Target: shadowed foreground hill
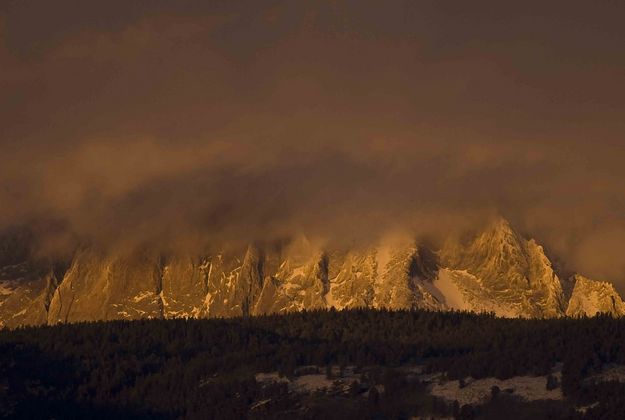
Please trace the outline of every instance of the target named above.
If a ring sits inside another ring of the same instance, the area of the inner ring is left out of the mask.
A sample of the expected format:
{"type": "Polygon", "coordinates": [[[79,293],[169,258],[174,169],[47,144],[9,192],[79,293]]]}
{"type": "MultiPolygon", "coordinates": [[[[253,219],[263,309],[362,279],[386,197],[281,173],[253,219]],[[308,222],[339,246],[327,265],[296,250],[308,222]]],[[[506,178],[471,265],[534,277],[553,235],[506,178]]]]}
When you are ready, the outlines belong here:
{"type": "Polygon", "coordinates": [[[272,316],[202,320],[150,320],[103,322],[25,328],[0,332],[0,407],[4,416],[50,418],[122,414],[126,417],[249,418],[323,417],[402,418],[417,415],[498,416],[499,405],[518,404],[518,414],[537,412],[552,418],[609,418],[625,408],[625,385],[617,382],[595,383],[586,379],[610,366],[625,365],[625,320],[602,316],[596,318],[535,320],[501,319],[493,316],[454,312],[349,310],[340,312],[323,310],[272,316]],[[566,400],[528,403],[513,399],[504,404],[497,399],[475,407],[458,407],[429,395],[424,384],[405,375],[405,370],[418,366],[425,372],[446,372],[449,379],[496,377],[502,379],[525,375],[546,375],[561,362],[562,372],[561,387],[566,400]],[[361,376],[345,393],[330,390],[306,394],[294,392],[283,383],[268,385],[256,381],[256,373],[277,371],[291,378],[305,365],[323,369],[330,364],[341,369],[351,365],[361,376]],[[575,407],[591,406],[590,410],[576,412],[575,407]]]}

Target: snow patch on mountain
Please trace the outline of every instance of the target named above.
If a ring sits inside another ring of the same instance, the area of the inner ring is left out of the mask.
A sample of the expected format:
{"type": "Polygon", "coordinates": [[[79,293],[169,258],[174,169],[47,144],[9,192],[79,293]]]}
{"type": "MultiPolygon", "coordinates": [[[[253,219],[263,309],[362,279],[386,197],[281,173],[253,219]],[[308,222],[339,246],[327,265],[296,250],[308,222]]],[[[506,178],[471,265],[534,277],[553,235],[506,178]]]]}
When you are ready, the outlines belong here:
{"type": "Polygon", "coordinates": [[[457,273],[454,271],[446,268],[439,270],[438,275],[433,282],[423,282],[426,288],[446,309],[455,310],[471,310],[470,305],[465,300],[465,298],[454,277],[457,273]]]}

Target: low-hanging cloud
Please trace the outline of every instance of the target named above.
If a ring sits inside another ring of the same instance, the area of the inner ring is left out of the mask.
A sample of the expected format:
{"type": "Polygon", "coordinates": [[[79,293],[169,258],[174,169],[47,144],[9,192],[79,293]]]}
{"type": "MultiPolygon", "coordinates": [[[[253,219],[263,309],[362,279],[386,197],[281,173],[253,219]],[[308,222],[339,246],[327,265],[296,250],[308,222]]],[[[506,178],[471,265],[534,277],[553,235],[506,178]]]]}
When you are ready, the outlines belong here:
{"type": "Polygon", "coordinates": [[[51,250],[82,239],[115,246],[147,244],[173,248],[198,244],[278,239],[299,233],[341,242],[365,242],[399,229],[434,238],[477,225],[495,214],[504,214],[523,232],[536,238],[575,271],[625,284],[625,258],[620,250],[625,242],[625,169],[622,164],[625,100],[622,5],[595,5],[588,11],[586,2],[527,3],[516,11],[490,0],[463,5],[444,2],[210,2],[132,2],[105,2],[91,8],[74,1],[13,1],[0,9],[0,226],[53,223],[51,250]]]}

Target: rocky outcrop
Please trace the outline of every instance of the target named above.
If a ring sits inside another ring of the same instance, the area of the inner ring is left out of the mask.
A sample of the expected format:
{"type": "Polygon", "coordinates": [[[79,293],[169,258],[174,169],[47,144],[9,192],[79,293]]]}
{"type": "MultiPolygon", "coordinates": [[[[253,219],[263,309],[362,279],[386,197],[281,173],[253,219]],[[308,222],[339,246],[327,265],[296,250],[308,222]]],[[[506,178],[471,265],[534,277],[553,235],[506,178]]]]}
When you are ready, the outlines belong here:
{"type": "Polygon", "coordinates": [[[280,261],[277,269],[273,266],[274,271],[269,263],[266,267],[265,276],[261,295],[255,305],[254,314],[284,313],[306,309],[318,309],[327,307],[325,297],[328,291],[328,281],[327,260],[323,252],[304,238],[299,238],[283,250],[266,257],[271,261],[280,261]]]}
{"type": "Polygon", "coordinates": [[[0,269],[0,327],[15,327],[25,325],[39,325],[47,323],[49,305],[59,281],[52,266],[34,266],[27,262],[14,265],[5,266],[0,269]]]}
{"type": "Polygon", "coordinates": [[[344,252],[334,251],[328,254],[328,266],[329,290],[325,298],[328,306],[338,309],[348,309],[362,307],[372,307],[374,299],[374,288],[378,275],[378,269],[375,249],[355,250],[344,252]]]}
{"type": "Polygon", "coordinates": [[[162,317],[161,284],[160,260],[154,255],[139,253],[126,256],[108,256],[92,250],[83,250],[78,252],[72,264],[55,292],[49,307],[48,323],[125,319],[158,318],[162,317]]]}
{"type": "Polygon", "coordinates": [[[575,285],[565,314],[572,317],[587,316],[592,316],[601,313],[609,314],[615,316],[621,316],[625,315],[625,304],[611,283],[591,280],[576,274],[573,278],[575,285]]]}
{"type": "Polygon", "coordinates": [[[50,302],[57,286],[60,281],[58,271],[63,271],[49,261],[38,258],[31,253],[32,237],[25,229],[13,229],[0,236],[0,327],[7,327],[11,328],[24,325],[38,325],[47,323],[47,316],[50,302]]]}
{"type": "Polygon", "coordinates": [[[432,280],[419,271],[421,256],[417,247],[410,243],[396,244],[381,251],[385,253],[387,261],[382,270],[380,278],[376,285],[375,306],[379,308],[398,309],[429,309],[433,310],[442,309],[442,306],[425,285],[432,280]]]}
{"type": "Polygon", "coordinates": [[[163,264],[160,297],[162,304],[162,317],[167,319],[188,317],[197,318],[207,316],[208,279],[211,267],[210,262],[206,257],[175,256],[170,258],[163,264]]]}

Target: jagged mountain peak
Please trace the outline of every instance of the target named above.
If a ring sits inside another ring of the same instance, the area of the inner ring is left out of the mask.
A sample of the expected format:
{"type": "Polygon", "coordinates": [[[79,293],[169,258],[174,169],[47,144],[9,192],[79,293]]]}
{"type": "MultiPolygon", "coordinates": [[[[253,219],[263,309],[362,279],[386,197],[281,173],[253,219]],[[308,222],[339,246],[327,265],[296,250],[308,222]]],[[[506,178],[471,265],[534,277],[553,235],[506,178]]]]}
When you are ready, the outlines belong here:
{"type": "Polygon", "coordinates": [[[566,315],[575,317],[584,315],[587,316],[592,316],[599,313],[604,313],[616,316],[621,316],[625,315],[625,303],[620,296],[611,283],[589,279],[581,275],[577,274],[572,277],[574,285],[571,297],[566,311],[566,315]]]}
{"type": "Polygon", "coordinates": [[[565,309],[561,283],[542,247],[533,240],[527,240],[513,228],[507,220],[499,218],[471,240],[463,244],[458,242],[444,248],[441,252],[441,264],[446,270],[443,274],[457,286],[460,294],[465,298],[464,306],[476,310],[488,310],[506,316],[546,317],[562,315],[565,309]]]}
{"type": "Polygon", "coordinates": [[[475,238],[470,247],[473,252],[487,252],[495,256],[502,253],[515,254],[521,252],[525,240],[512,226],[505,218],[498,218],[493,222],[480,234],[475,238]]]}
{"type": "Polygon", "coordinates": [[[279,243],[255,244],[235,249],[224,247],[220,253],[198,250],[197,254],[169,255],[165,257],[149,250],[106,252],[85,246],[75,252],[71,266],[61,273],[47,266],[40,269],[27,260],[28,252],[7,266],[0,266],[0,325],[15,326],[30,323],[49,323],[116,319],[244,316],[333,307],[338,309],[368,307],[397,309],[424,308],[435,310],[455,309],[492,312],[505,317],[550,317],[608,312],[617,315],[625,315],[625,304],[610,283],[593,281],[581,276],[563,282],[559,279],[543,249],[536,241],[524,239],[506,219],[498,219],[467,241],[457,241],[436,253],[422,246],[409,236],[395,234],[374,244],[333,249],[300,235],[279,243]],[[570,297],[563,293],[563,285],[574,284],[570,297]]]}
{"type": "Polygon", "coordinates": [[[488,274],[497,277],[501,277],[508,273],[510,269],[523,267],[527,262],[526,252],[527,241],[513,229],[510,223],[505,218],[497,218],[482,231],[475,235],[467,241],[461,241],[457,239],[448,240],[440,253],[442,265],[479,272],[484,276],[488,274]]]}
{"type": "Polygon", "coordinates": [[[504,239],[505,238],[514,237],[518,236],[517,232],[513,227],[509,220],[503,217],[504,216],[500,216],[493,219],[490,223],[485,230],[485,232],[495,237],[504,239]]]}

